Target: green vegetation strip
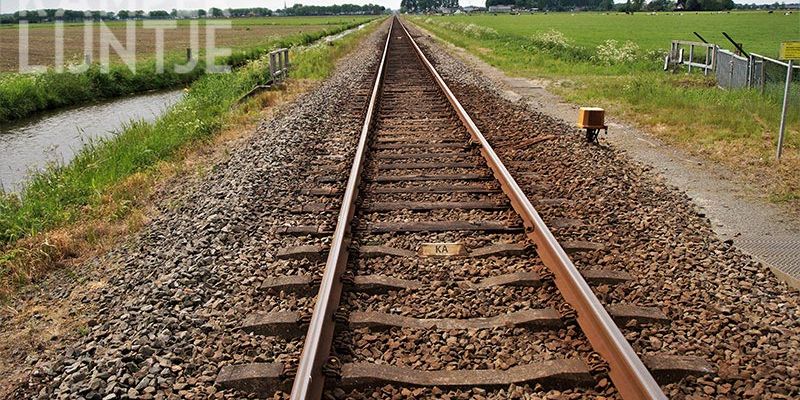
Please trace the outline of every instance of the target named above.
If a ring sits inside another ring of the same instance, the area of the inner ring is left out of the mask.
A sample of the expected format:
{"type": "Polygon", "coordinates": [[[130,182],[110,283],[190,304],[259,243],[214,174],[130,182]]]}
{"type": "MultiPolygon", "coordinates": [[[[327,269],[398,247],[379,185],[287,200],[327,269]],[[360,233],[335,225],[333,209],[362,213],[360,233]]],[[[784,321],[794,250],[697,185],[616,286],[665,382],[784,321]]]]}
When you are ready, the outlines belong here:
{"type": "MultiPolygon", "coordinates": [[[[106,73],[99,64],[92,64],[86,71],[78,73],[66,72],[57,72],[52,69],[40,74],[0,73],[0,123],[21,119],[42,111],[94,101],[118,97],[140,92],[177,87],[191,83],[204,75],[206,64],[204,54],[197,55],[197,65],[188,73],[176,73],[169,65],[186,65],[186,58],[184,54],[171,53],[166,59],[163,73],[158,72],[155,60],[137,60],[137,68],[135,74],[125,64],[110,64],[106,73]]],[[[250,61],[257,59],[272,49],[282,47],[291,47],[310,43],[323,37],[349,29],[368,21],[368,18],[349,18],[347,22],[340,20],[331,28],[314,32],[298,34],[270,40],[264,43],[235,50],[232,55],[217,60],[218,64],[239,67],[250,61]]],[[[337,22],[329,19],[307,18],[296,18],[282,22],[290,25],[296,23],[332,23],[337,22]]],[[[235,21],[234,25],[241,25],[242,21],[235,21]]]]}
{"type": "MultiPolygon", "coordinates": [[[[11,244],[16,241],[81,219],[86,213],[99,204],[109,188],[135,173],[145,171],[163,160],[167,160],[179,150],[193,142],[209,138],[223,127],[232,105],[255,85],[269,81],[268,56],[263,56],[228,74],[208,74],[193,83],[184,98],[153,123],[134,122],[113,138],[87,147],[68,165],[55,167],[33,177],[20,196],[0,195],[0,247],[11,244]]],[[[295,78],[323,77],[329,74],[337,56],[348,46],[337,44],[313,47],[296,55],[293,62],[297,69],[291,73],[295,78]]],[[[281,42],[277,46],[293,44],[309,44],[321,37],[323,33],[307,36],[297,42],[281,42]]],[[[339,41],[351,46],[358,35],[351,35],[339,41]]],[[[343,26],[335,32],[340,32],[355,26],[343,26]]],[[[0,267],[3,260],[0,256],[0,267]]]]}

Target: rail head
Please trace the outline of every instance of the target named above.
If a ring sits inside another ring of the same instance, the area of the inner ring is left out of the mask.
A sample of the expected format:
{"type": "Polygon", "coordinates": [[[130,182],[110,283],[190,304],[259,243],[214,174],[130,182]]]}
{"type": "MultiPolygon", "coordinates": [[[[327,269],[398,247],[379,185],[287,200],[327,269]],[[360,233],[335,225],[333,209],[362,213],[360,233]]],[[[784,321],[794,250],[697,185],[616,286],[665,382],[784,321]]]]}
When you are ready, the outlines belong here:
{"type": "Polygon", "coordinates": [[[666,399],[666,396],[605,309],[544,222],[477,126],[419,47],[403,23],[398,19],[403,30],[408,37],[418,57],[429,71],[440,88],[473,138],[481,147],[481,152],[510,200],[513,207],[525,222],[527,236],[534,241],[538,253],[546,267],[555,275],[556,284],[567,302],[577,311],[578,322],[595,350],[610,364],[609,376],[624,399],[666,399]]]}
{"type": "Polygon", "coordinates": [[[370,129],[374,119],[377,102],[384,76],[386,62],[393,24],[390,23],[381,59],[350,172],[333,236],[329,252],[312,316],[310,321],[296,375],[292,385],[291,400],[316,400],[321,398],[325,379],[322,373],[322,368],[330,353],[334,330],[333,314],[338,307],[342,290],[341,275],[347,262],[350,230],[350,226],[355,210],[355,202],[361,179],[370,129]]]}

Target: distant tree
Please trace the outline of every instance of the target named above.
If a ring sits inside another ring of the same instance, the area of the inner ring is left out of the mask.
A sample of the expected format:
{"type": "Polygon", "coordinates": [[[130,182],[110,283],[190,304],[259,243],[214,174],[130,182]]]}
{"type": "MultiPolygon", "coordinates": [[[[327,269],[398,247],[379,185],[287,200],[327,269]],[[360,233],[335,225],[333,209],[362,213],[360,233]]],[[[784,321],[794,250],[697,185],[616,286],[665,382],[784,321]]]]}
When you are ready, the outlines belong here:
{"type": "Polygon", "coordinates": [[[609,11],[613,10],[614,6],[614,1],[612,0],[603,0],[598,4],[598,9],[602,11],[609,11]]]}
{"type": "Polygon", "coordinates": [[[673,9],[676,6],[668,0],[651,0],[646,6],[647,11],[668,11],[673,9]]]}
{"type": "Polygon", "coordinates": [[[170,15],[167,11],[161,10],[154,10],[149,13],[149,17],[151,18],[158,19],[164,19],[169,17],[170,15]]]}
{"type": "Polygon", "coordinates": [[[198,9],[196,12],[198,17],[202,18],[207,16],[207,11],[203,9],[198,9]]]}
{"type": "Polygon", "coordinates": [[[139,10],[135,11],[135,17],[138,18],[143,18],[145,16],[145,12],[142,10],[139,10]]]}
{"type": "Polygon", "coordinates": [[[215,8],[215,7],[210,9],[210,15],[215,18],[223,17],[224,15],[223,9],[215,8]]]}
{"type": "Polygon", "coordinates": [[[126,19],[130,18],[130,12],[127,10],[120,10],[117,14],[118,18],[121,19],[126,19]]]}
{"type": "Polygon", "coordinates": [[[176,9],[172,9],[169,15],[173,18],[176,18],[178,15],[178,10],[176,9]]]}
{"type": "Polygon", "coordinates": [[[620,11],[627,13],[632,12],[633,10],[633,6],[631,2],[631,0],[627,0],[625,4],[621,6],[620,7],[620,11]]]}
{"type": "Polygon", "coordinates": [[[700,2],[700,0],[687,0],[685,9],[689,11],[700,11],[702,10],[702,6],[700,2]]]}

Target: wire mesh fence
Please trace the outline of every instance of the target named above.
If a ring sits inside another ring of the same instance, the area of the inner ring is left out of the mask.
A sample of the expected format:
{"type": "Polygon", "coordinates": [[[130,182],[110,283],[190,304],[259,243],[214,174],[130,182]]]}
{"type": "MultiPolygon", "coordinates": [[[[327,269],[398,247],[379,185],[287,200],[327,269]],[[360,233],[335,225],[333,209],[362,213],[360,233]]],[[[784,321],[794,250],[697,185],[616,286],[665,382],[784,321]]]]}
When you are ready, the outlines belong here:
{"type": "MultiPolygon", "coordinates": [[[[712,69],[718,87],[726,89],[739,89],[743,91],[757,91],[765,101],[751,104],[756,107],[774,108],[779,115],[783,114],[784,100],[786,105],[785,119],[780,125],[794,131],[800,122],[800,65],[793,65],[791,75],[787,74],[790,67],[789,63],[753,53],[745,57],[723,49],[714,44],[678,41],[673,40],[665,61],[664,70],[686,67],[691,74],[693,67],[702,69],[705,73],[712,69]],[[695,50],[709,45],[713,51],[713,56],[709,58],[707,54],[695,50]],[[686,58],[687,47],[690,53],[686,58]]],[[[779,141],[777,158],[780,158],[780,139],[779,141]]]]}
{"type": "MultiPolygon", "coordinates": [[[[788,63],[753,53],[750,57],[751,70],[750,83],[749,87],[759,90],[761,94],[774,99],[782,99],[785,87],[787,75],[788,63]]],[[[791,83],[792,87],[800,87],[800,65],[794,65],[791,83]]],[[[790,104],[800,104],[800,91],[796,90],[790,90],[790,104]]]]}
{"type": "Polygon", "coordinates": [[[735,89],[748,87],[750,67],[749,59],[735,54],[724,49],[716,48],[716,68],[715,72],[718,85],[724,88],[735,89]]]}

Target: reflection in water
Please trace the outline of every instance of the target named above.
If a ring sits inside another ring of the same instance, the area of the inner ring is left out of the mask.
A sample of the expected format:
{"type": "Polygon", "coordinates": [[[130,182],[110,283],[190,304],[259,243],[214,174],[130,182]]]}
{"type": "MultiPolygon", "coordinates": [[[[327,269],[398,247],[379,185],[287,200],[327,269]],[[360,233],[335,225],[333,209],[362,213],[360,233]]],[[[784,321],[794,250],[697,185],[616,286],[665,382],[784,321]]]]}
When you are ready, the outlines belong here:
{"type": "Polygon", "coordinates": [[[41,170],[50,163],[68,163],[85,144],[97,139],[110,137],[124,125],[132,120],[153,121],[169,107],[177,102],[183,95],[182,89],[134,96],[97,104],[47,113],[37,117],[0,126],[0,186],[7,192],[15,192],[20,190],[29,172],[41,170]]]}

